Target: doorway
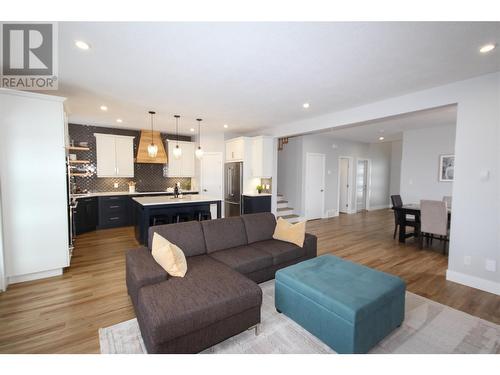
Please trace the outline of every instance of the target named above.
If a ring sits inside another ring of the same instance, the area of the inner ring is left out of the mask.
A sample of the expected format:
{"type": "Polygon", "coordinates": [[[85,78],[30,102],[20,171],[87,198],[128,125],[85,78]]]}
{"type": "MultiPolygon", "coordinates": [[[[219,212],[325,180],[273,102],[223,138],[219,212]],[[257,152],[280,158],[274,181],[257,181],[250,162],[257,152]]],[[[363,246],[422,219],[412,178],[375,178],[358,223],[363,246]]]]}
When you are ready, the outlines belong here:
{"type": "Polygon", "coordinates": [[[313,153],[306,153],[306,160],[305,183],[305,216],[307,220],[318,219],[324,217],[325,191],[325,154],[313,153]]]}
{"type": "Polygon", "coordinates": [[[369,209],[369,201],[368,197],[369,193],[369,179],[370,163],[368,159],[357,159],[356,174],[356,212],[364,211],[369,209]]]}
{"type": "Polygon", "coordinates": [[[338,178],[338,209],[339,213],[350,213],[351,209],[351,196],[350,192],[351,190],[350,185],[352,166],[352,157],[339,157],[338,178]]]}
{"type": "MultiPolygon", "coordinates": [[[[208,195],[212,197],[223,199],[223,160],[221,152],[207,152],[203,154],[200,165],[200,194],[208,195]]],[[[216,205],[211,205],[211,214],[213,218],[217,218],[217,212],[216,205]]],[[[225,207],[221,207],[223,213],[225,207]]]]}

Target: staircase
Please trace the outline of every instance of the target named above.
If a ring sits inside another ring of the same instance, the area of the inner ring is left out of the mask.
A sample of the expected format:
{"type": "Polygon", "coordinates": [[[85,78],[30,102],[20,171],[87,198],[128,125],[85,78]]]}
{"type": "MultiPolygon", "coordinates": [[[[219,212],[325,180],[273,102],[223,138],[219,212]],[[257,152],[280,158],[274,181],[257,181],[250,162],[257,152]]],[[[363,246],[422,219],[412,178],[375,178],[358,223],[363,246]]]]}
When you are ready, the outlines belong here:
{"type": "Polygon", "coordinates": [[[291,223],[295,223],[300,221],[304,218],[302,218],[294,213],[294,208],[290,207],[288,207],[289,203],[283,195],[279,194],[277,194],[277,214],[278,218],[280,217],[286,220],[291,223]]]}

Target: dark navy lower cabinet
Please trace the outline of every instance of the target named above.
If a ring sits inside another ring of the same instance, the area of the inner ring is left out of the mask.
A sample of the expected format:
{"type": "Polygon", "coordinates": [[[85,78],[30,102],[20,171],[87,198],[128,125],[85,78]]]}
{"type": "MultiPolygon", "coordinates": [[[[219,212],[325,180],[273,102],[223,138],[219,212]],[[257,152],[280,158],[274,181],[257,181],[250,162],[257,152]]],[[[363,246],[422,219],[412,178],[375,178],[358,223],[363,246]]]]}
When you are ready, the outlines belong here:
{"type": "Polygon", "coordinates": [[[77,235],[96,230],[98,222],[98,217],[97,198],[93,197],[87,198],[80,198],[77,200],[78,204],[74,210],[75,234],[77,235]]]}
{"type": "Polygon", "coordinates": [[[266,212],[271,212],[271,195],[243,195],[243,213],[246,214],[266,212]]]}
{"type": "Polygon", "coordinates": [[[132,223],[132,209],[131,198],[128,196],[106,196],[104,197],[98,197],[99,217],[99,223],[98,228],[103,229],[108,228],[112,228],[131,225],[132,223]]]}

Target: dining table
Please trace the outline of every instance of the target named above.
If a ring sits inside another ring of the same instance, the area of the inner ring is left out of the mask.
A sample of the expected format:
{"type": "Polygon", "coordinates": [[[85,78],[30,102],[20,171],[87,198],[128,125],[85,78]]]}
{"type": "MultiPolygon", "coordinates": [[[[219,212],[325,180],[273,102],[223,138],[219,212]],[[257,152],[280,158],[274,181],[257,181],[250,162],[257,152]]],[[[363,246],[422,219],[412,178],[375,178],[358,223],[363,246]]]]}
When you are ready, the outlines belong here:
{"type": "MultiPolygon", "coordinates": [[[[418,238],[420,234],[420,204],[412,203],[414,204],[405,204],[399,207],[393,206],[392,209],[399,211],[399,243],[405,243],[407,238],[412,237],[418,238]],[[414,231],[409,233],[406,232],[407,222],[407,215],[413,215],[417,224],[414,228],[414,231]]],[[[448,208],[448,221],[450,220],[451,214],[451,208],[448,208]]]]}

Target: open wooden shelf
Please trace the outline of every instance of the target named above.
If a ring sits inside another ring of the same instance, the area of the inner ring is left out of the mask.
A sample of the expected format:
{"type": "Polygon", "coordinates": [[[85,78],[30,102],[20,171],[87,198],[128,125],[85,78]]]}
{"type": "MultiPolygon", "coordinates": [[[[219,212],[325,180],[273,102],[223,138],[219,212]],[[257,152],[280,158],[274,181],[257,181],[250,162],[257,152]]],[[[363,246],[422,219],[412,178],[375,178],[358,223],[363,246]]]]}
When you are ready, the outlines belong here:
{"type": "Polygon", "coordinates": [[[69,160],[69,163],[72,164],[88,164],[91,162],[88,160],[69,160]]]}
{"type": "Polygon", "coordinates": [[[68,150],[75,151],[90,151],[90,148],[86,147],[72,146],[67,147],[68,150]]]}

